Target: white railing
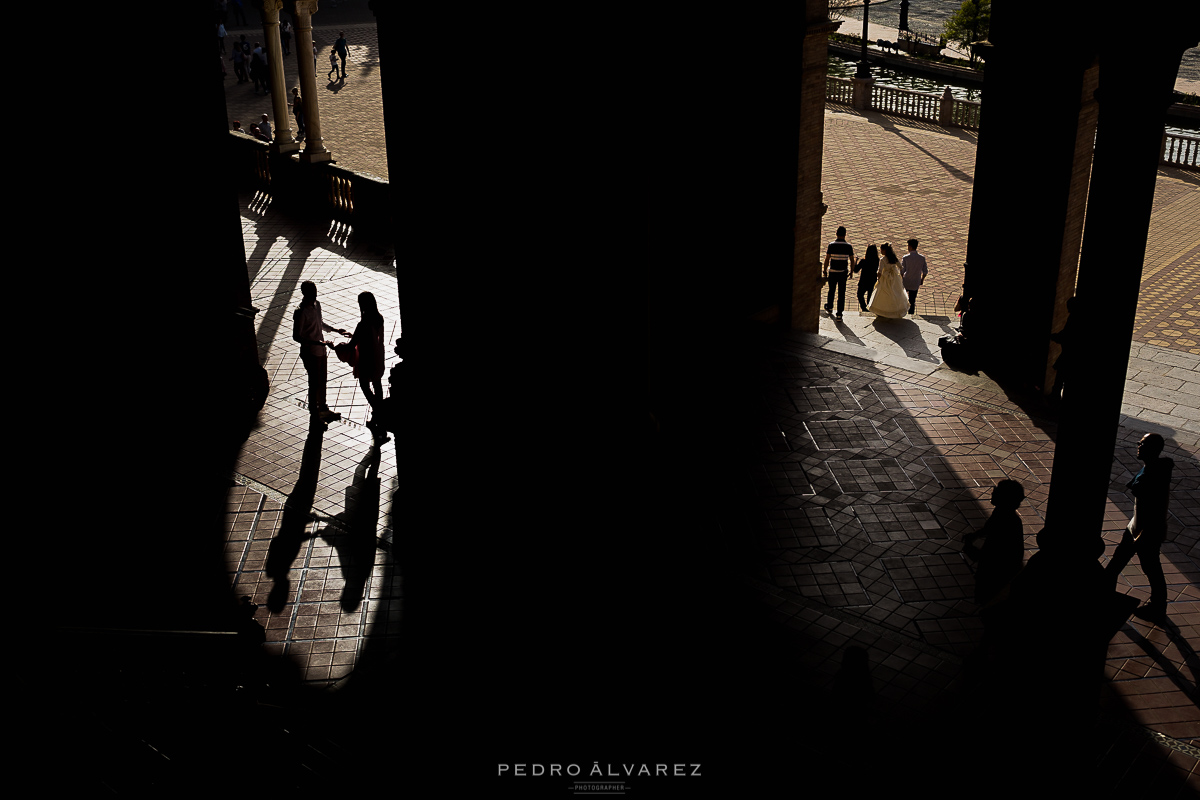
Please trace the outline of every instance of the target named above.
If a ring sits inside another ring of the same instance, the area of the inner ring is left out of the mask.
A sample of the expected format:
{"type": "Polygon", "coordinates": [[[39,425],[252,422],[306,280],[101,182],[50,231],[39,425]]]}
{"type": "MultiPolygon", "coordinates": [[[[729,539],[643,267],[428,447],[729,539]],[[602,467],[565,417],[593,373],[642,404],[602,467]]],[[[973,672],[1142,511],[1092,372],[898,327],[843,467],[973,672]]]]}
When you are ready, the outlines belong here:
{"type": "Polygon", "coordinates": [[[1200,136],[1185,135],[1167,132],[1164,136],[1161,158],[1162,163],[1188,170],[1200,170],[1200,136]]]}
{"type": "Polygon", "coordinates": [[[827,77],[826,90],[826,101],[832,103],[851,105],[853,102],[853,85],[851,79],[846,79],[834,77],[827,77]]]}
{"type": "MultiPolygon", "coordinates": [[[[919,92],[887,86],[872,85],[864,92],[865,104],[864,110],[871,110],[923,120],[948,127],[958,127],[973,130],[979,130],[981,115],[981,103],[956,99],[951,95],[949,87],[941,94],[919,92]]],[[[826,89],[826,101],[830,103],[855,106],[854,80],[827,76],[826,89]]]]}

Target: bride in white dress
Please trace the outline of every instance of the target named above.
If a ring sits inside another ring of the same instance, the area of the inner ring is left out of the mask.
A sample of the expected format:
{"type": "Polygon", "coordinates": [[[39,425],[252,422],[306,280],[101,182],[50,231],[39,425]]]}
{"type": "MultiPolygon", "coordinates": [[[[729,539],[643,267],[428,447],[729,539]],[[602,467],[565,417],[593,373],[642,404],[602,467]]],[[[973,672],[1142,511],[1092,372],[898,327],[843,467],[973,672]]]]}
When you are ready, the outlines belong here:
{"type": "Polygon", "coordinates": [[[880,246],[880,256],[878,280],[867,309],[879,316],[894,318],[902,318],[906,315],[909,304],[908,296],[903,286],[899,261],[890,243],[885,243],[880,246]]]}

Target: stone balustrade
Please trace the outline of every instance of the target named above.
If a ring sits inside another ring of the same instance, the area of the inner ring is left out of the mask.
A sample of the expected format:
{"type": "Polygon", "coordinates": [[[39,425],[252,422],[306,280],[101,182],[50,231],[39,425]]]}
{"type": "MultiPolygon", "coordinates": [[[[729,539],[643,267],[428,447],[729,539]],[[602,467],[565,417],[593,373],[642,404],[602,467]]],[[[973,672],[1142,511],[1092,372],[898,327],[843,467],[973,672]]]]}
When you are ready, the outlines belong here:
{"type": "Polygon", "coordinates": [[[299,215],[321,216],[347,224],[360,234],[369,236],[378,231],[386,231],[390,212],[388,181],[369,174],[353,171],[329,162],[316,162],[303,158],[303,154],[273,152],[270,145],[246,134],[230,132],[231,162],[237,165],[242,189],[270,194],[273,202],[299,215]]]}
{"type": "Polygon", "coordinates": [[[849,79],[827,77],[826,101],[835,104],[850,105],[861,110],[872,110],[927,121],[947,127],[958,127],[970,130],[979,130],[981,115],[981,106],[980,102],[961,100],[953,97],[948,86],[942,94],[919,92],[892,87],[874,85],[874,80],[849,79]]]}
{"type": "Polygon", "coordinates": [[[1171,132],[1164,132],[1161,162],[1179,168],[1192,171],[1200,171],[1200,136],[1183,135],[1171,132]]]}
{"type": "MultiPolygon", "coordinates": [[[[873,80],[847,79],[829,76],[827,80],[826,102],[835,105],[849,105],[860,110],[869,110],[926,121],[946,127],[954,127],[979,131],[981,116],[981,103],[953,98],[949,86],[942,94],[919,92],[892,87],[875,85],[873,80]]],[[[1164,133],[1161,162],[1181,169],[1200,171],[1200,137],[1168,132],[1164,133]]]]}

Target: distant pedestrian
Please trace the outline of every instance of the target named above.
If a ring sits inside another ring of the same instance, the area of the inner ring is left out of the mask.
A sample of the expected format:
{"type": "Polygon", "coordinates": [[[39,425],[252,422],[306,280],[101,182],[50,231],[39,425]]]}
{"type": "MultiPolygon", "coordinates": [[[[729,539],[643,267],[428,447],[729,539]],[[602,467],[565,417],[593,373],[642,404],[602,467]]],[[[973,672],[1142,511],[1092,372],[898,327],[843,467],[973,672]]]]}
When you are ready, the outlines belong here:
{"type": "Polygon", "coordinates": [[[909,300],[909,306],[908,311],[909,315],[915,314],[915,305],[918,289],[922,286],[928,271],[926,258],[917,251],[919,243],[917,239],[909,239],[907,243],[909,252],[901,261],[901,271],[904,287],[907,292],[909,300]]]}
{"type": "Polygon", "coordinates": [[[334,49],[341,61],[341,78],[344,80],[346,76],[346,70],[345,65],[348,53],[348,45],[343,31],[339,31],[339,36],[334,45],[334,49]]]}
{"type": "Polygon", "coordinates": [[[245,56],[240,46],[235,44],[232,58],[235,75],[238,79],[238,84],[244,83],[248,80],[245,56]]]}
{"type": "Polygon", "coordinates": [[[217,34],[219,41],[219,51],[222,55],[226,54],[225,39],[227,35],[227,32],[223,23],[217,23],[217,34]]]}
{"type": "Polygon", "coordinates": [[[280,34],[282,49],[284,55],[290,55],[290,46],[292,35],[292,27],[290,21],[284,20],[280,26],[280,34]]]}
{"type": "Polygon", "coordinates": [[[858,265],[853,268],[853,272],[859,273],[859,280],[856,295],[862,312],[868,312],[868,301],[875,287],[878,278],[879,256],[877,247],[873,244],[868,246],[864,258],[859,261],[858,265]]]}
{"type": "Polygon", "coordinates": [[[330,50],[330,69],[327,73],[327,81],[338,76],[338,57],[335,50],[330,50]]]}
{"type": "Polygon", "coordinates": [[[299,88],[295,86],[292,90],[292,99],[289,103],[297,125],[298,138],[302,138],[305,132],[305,128],[303,108],[303,100],[299,92],[299,88]]]}
{"type": "Polygon", "coordinates": [[[232,125],[232,130],[235,131],[245,133],[246,131],[242,128],[240,120],[233,120],[232,125]]]}
{"type": "Polygon", "coordinates": [[[845,227],[839,227],[836,232],[836,239],[828,245],[823,268],[829,286],[825,311],[841,320],[844,309],[846,284],[851,268],[857,264],[853,248],[845,239],[847,231],[845,227]],[[833,302],[835,291],[837,292],[837,311],[835,316],[833,309],[833,302]]]}
{"type": "Polygon", "coordinates": [[[323,322],[315,284],[306,280],[301,285],[302,300],[294,313],[293,339],[301,345],[300,357],[308,376],[310,415],[324,422],[340,419],[341,415],[330,410],[326,404],[326,392],[328,348],[333,345],[323,338],[324,332],[334,330],[323,322]]]}
{"type": "MultiPolygon", "coordinates": [[[[372,409],[372,419],[366,424],[377,439],[382,438],[383,431],[375,417],[381,407],[383,399],[382,380],[385,364],[384,341],[384,319],[378,310],[376,300],[372,292],[361,292],[358,297],[361,318],[349,342],[357,348],[354,371],[364,395],[372,409]]],[[[345,330],[338,330],[344,335],[349,335],[345,330]]]]}
{"type": "Polygon", "coordinates": [[[317,68],[318,56],[317,46],[315,41],[312,46],[312,50],[314,63],[314,72],[317,68]]]}
{"type": "Polygon", "coordinates": [[[266,135],[262,132],[257,124],[250,124],[249,133],[259,140],[269,143],[271,141],[270,137],[266,135]]]}
{"type": "Polygon", "coordinates": [[[270,140],[273,134],[273,131],[267,114],[263,114],[259,123],[257,124],[261,132],[270,140]]]}
{"type": "Polygon", "coordinates": [[[231,0],[232,11],[236,20],[240,25],[244,25],[248,24],[243,8],[243,0],[231,0]]]}
{"type": "Polygon", "coordinates": [[[260,42],[255,42],[251,55],[251,76],[255,85],[255,92],[259,92],[260,86],[264,93],[269,93],[269,86],[268,63],[265,50],[260,42]]]}
{"type": "Polygon", "coordinates": [[[1134,512],[1106,569],[1107,574],[1114,583],[1135,552],[1150,586],[1150,601],[1135,612],[1140,616],[1153,620],[1161,619],[1166,612],[1167,592],[1165,578],[1160,559],[1160,550],[1166,534],[1168,501],[1173,459],[1160,457],[1166,443],[1160,434],[1150,433],[1142,437],[1137,448],[1137,458],[1144,462],[1144,466],[1127,485],[1134,497],[1134,512]]]}

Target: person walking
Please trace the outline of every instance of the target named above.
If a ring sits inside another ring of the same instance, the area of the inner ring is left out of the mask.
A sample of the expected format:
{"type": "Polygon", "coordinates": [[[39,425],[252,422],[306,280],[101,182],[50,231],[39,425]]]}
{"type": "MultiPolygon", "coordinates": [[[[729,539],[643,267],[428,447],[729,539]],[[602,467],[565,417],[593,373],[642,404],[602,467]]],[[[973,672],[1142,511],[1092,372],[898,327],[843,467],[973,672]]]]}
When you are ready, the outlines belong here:
{"type": "Polygon", "coordinates": [[[232,58],[235,75],[238,79],[239,85],[248,81],[246,54],[242,47],[243,42],[239,42],[233,44],[233,54],[232,58]]]}
{"type": "Polygon", "coordinates": [[[868,246],[864,258],[853,268],[853,272],[859,273],[859,280],[856,294],[862,313],[869,310],[867,304],[877,282],[879,262],[878,248],[873,244],[868,246]]]}
{"type": "Polygon", "coordinates": [[[290,46],[292,35],[292,26],[289,20],[284,20],[280,26],[280,36],[283,55],[290,55],[290,46]]]}
{"type": "Polygon", "coordinates": [[[908,300],[903,286],[899,260],[890,243],[885,242],[880,247],[881,256],[878,271],[878,280],[874,291],[868,304],[868,310],[879,316],[891,318],[904,318],[908,300]]]}
{"type": "Polygon", "coordinates": [[[339,31],[338,38],[334,45],[334,49],[341,61],[341,79],[344,80],[346,76],[346,70],[345,66],[348,53],[348,45],[345,36],[344,31],[339,31]]]}
{"type": "Polygon", "coordinates": [[[836,232],[836,239],[828,245],[823,268],[823,275],[827,278],[829,287],[825,309],[831,316],[835,316],[833,310],[834,293],[837,292],[837,307],[836,318],[841,319],[844,310],[846,283],[852,267],[856,265],[853,248],[845,239],[847,232],[845,226],[839,226],[836,232]]]}
{"type": "MultiPolygon", "coordinates": [[[[354,376],[358,378],[364,395],[372,409],[372,419],[366,423],[377,441],[386,437],[377,420],[383,399],[382,380],[385,365],[384,342],[384,319],[378,310],[376,298],[371,292],[361,292],[358,297],[361,318],[348,344],[355,346],[354,376]]],[[[346,330],[338,329],[342,335],[351,336],[346,330]]]]}
{"type": "Polygon", "coordinates": [[[339,419],[341,415],[329,409],[326,403],[327,360],[328,356],[327,349],[333,347],[332,343],[323,338],[323,332],[335,330],[324,323],[315,284],[309,280],[301,284],[302,301],[294,312],[293,339],[301,345],[300,357],[308,376],[310,416],[316,417],[323,423],[339,419]]]}
{"type": "Polygon", "coordinates": [[[291,108],[295,118],[297,126],[297,138],[303,138],[305,131],[303,108],[303,100],[299,93],[299,88],[295,86],[292,90],[292,99],[288,104],[291,108]]]}
{"type": "Polygon", "coordinates": [[[903,279],[903,284],[908,296],[908,315],[915,315],[915,303],[918,290],[923,283],[928,272],[927,262],[924,256],[916,251],[919,244],[918,239],[909,239],[907,243],[908,253],[903,259],[901,265],[901,272],[903,279]]]}
{"type": "Polygon", "coordinates": [[[217,34],[219,41],[219,51],[221,55],[227,54],[226,53],[225,39],[227,35],[227,32],[223,23],[217,23],[217,34]]]}
{"type": "Polygon", "coordinates": [[[255,42],[254,48],[251,55],[251,75],[255,84],[255,92],[258,93],[260,85],[264,94],[269,94],[270,90],[269,71],[269,64],[265,49],[259,42],[255,42]]]}
{"type": "Polygon", "coordinates": [[[330,50],[330,69],[327,73],[327,80],[331,80],[334,78],[338,77],[338,58],[336,50],[330,50]]]}
{"type": "Polygon", "coordinates": [[[1144,462],[1144,466],[1127,485],[1134,497],[1134,512],[1106,569],[1107,576],[1115,584],[1121,572],[1135,553],[1150,586],[1150,600],[1135,612],[1138,616],[1152,620],[1160,619],[1165,615],[1167,598],[1166,583],[1160,560],[1160,550],[1166,534],[1167,509],[1173,459],[1160,457],[1165,445],[1163,436],[1149,432],[1138,441],[1137,458],[1144,462]]]}
{"type": "Polygon", "coordinates": [[[1005,479],[996,485],[991,498],[995,510],[981,528],[964,536],[963,553],[978,563],[976,574],[976,602],[982,609],[997,599],[1021,570],[1024,559],[1024,544],[1023,525],[1016,511],[1025,497],[1023,486],[1015,480],[1005,479]],[[980,538],[985,539],[981,547],[974,543],[980,538]]]}

